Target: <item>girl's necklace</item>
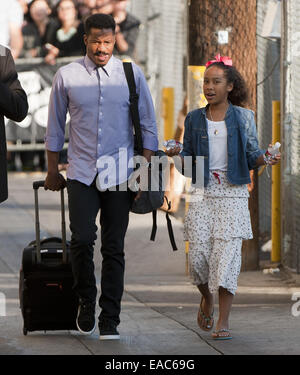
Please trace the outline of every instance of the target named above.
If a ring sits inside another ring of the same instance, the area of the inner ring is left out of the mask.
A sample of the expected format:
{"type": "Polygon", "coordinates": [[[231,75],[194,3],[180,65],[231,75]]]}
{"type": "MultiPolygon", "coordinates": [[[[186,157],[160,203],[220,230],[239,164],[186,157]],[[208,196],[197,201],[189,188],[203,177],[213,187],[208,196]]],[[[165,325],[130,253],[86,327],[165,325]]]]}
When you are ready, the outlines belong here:
{"type": "MultiPolygon", "coordinates": [[[[211,106],[209,106],[209,112],[212,122],[215,122],[213,118],[211,110],[211,106]]],[[[219,130],[217,129],[214,130],[214,135],[217,135],[219,132],[219,130]]],[[[227,111],[227,107],[225,113],[225,115],[227,111]]]]}

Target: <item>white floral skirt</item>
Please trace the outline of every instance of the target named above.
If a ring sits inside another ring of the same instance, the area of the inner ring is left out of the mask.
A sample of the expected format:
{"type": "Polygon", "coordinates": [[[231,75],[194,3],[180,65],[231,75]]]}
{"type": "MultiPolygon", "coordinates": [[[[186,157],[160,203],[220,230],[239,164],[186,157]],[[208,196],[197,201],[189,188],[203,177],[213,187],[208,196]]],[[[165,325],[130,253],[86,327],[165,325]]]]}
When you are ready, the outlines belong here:
{"type": "Polygon", "coordinates": [[[192,193],[188,212],[185,219],[184,228],[184,239],[189,242],[189,257],[190,271],[196,285],[208,283],[208,286],[211,293],[217,292],[220,286],[227,289],[230,293],[235,294],[237,287],[237,280],[240,272],[241,264],[241,255],[242,239],[253,239],[248,202],[248,194],[247,185],[232,185],[227,181],[226,172],[216,171],[210,173],[210,181],[207,187],[203,190],[195,189],[192,193]]]}

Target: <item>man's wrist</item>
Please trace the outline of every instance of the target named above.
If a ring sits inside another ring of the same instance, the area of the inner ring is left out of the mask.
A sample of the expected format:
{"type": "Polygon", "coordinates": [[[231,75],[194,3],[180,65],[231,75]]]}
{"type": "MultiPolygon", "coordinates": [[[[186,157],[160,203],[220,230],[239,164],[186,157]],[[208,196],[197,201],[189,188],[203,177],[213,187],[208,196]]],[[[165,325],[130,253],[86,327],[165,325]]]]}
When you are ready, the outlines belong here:
{"type": "Polygon", "coordinates": [[[55,169],[48,169],[47,173],[49,174],[47,175],[54,176],[59,174],[58,167],[55,169]]]}

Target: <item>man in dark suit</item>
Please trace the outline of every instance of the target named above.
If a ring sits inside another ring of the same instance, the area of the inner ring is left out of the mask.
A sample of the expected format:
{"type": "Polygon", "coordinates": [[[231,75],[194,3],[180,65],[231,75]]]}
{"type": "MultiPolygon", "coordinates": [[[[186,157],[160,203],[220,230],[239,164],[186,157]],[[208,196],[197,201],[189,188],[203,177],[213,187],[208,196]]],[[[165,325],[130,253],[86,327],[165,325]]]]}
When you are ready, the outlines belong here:
{"type": "Polygon", "coordinates": [[[0,203],[7,199],[8,195],[7,180],[7,173],[6,156],[7,154],[5,133],[4,116],[14,121],[19,122],[23,120],[26,117],[28,109],[27,97],[19,82],[13,58],[11,54],[10,50],[0,45],[0,203]]]}

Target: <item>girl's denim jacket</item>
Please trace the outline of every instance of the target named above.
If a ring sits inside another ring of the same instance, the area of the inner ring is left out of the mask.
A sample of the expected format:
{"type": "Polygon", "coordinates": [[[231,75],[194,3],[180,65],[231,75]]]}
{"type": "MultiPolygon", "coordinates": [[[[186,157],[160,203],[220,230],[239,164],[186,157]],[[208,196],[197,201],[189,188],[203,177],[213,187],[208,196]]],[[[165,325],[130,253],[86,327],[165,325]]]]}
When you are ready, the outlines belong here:
{"type": "MultiPolygon", "coordinates": [[[[232,184],[238,185],[247,184],[251,182],[249,170],[257,168],[256,164],[257,158],[266,151],[259,148],[257,137],[256,126],[253,111],[237,106],[230,104],[225,117],[225,121],[227,129],[227,144],[228,162],[227,175],[228,181],[232,184]]],[[[209,179],[209,151],[208,128],[206,114],[208,106],[189,112],[185,120],[185,128],[183,150],[180,155],[183,157],[188,156],[192,156],[192,171],[185,168],[184,172],[185,176],[192,177],[192,183],[197,185],[196,180],[196,157],[200,156],[204,158],[204,186],[207,186],[209,179]]]]}

